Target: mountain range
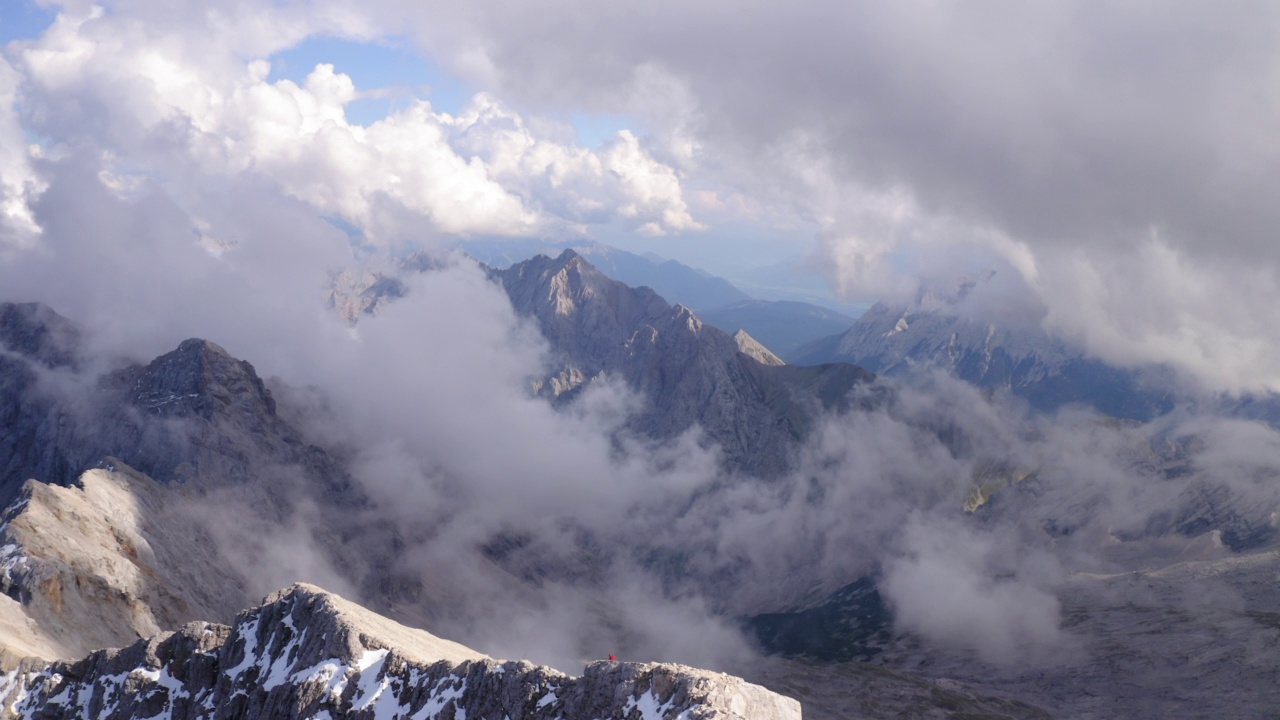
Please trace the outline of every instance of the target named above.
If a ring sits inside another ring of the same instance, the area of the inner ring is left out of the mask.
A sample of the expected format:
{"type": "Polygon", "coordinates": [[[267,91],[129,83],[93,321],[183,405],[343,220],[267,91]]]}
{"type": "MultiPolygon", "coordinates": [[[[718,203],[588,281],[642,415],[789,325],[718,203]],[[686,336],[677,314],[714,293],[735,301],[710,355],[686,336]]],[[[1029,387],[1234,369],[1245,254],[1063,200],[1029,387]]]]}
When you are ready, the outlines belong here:
{"type": "Polygon", "coordinates": [[[1040,410],[1050,411],[1072,404],[1083,404],[1114,417],[1147,421],[1173,410],[1177,400],[1171,373],[1160,368],[1123,369],[1090,357],[1084,351],[1048,334],[1037,325],[999,323],[964,315],[950,307],[907,306],[877,303],[845,330],[802,345],[789,355],[798,364],[839,362],[854,363],[879,374],[900,377],[928,369],[939,369],[979,388],[1008,390],[1040,410]]]}
{"type": "MultiPolygon", "coordinates": [[[[616,537],[561,519],[567,549],[516,528],[453,545],[455,574],[405,562],[421,547],[367,494],[349,449],[307,429],[303,393],[207,340],[189,339],[151,361],[91,357],[85,329],[38,304],[0,304],[0,457],[5,458],[0,521],[0,713],[14,717],[353,717],[778,718],[805,717],[986,717],[1225,716],[1275,706],[1277,569],[1275,473],[1264,465],[1221,464],[1223,431],[1250,433],[1250,426],[1190,426],[1102,416],[1084,418],[1067,439],[1032,410],[1022,434],[994,435],[995,457],[974,450],[985,440],[940,410],[952,406],[980,415],[976,395],[928,395],[892,379],[912,358],[955,348],[953,370],[977,373],[971,383],[1018,390],[1066,373],[1071,352],[1051,343],[1018,346],[1018,336],[925,314],[877,312],[860,335],[888,379],[849,364],[785,365],[747,332],[729,336],[652,290],[612,280],[572,250],[481,271],[547,343],[547,361],[527,392],[568,413],[595,387],[623,386],[640,401],[621,431],[661,445],[692,431],[721,464],[715,479],[675,505],[644,509],[670,537],[616,537]],[[557,604],[576,592],[590,598],[577,622],[639,633],[594,596],[606,569],[637,563],[676,602],[696,601],[746,632],[764,656],[742,657],[737,678],[668,663],[588,661],[579,677],[525,662],[506,662],[406,626],[465,630],[458,617],[487,610],[475,589],[482,578],[515,602],[557,604]],[[1046,601],[1017,584],[1042,565],[1054,577],[1054,627],[1071,637],[1053,660],[1003,664],[919,629],[911,598],[943,594],[951,607],[977,606],[957,633],[996,637],[1046,601]],[[773,585],[745,588],[746,548],[791,544],[829,517],[846,520],[815,534],[827,551],[779,566],[773,585]],[[834,558],[863,551],[851,523],[866,523],[874,537],[879,516],[930,534],[895,556],[823,570],[834,558]],[[262,572],[284,528],[299,535],[285,555],[311,554],[359,605],[317,587],[262,572]],[[703,548],[673,541],[731,511],[751,524],[714,540],[725,565],[700,565],[703,548]],[[961,473],[944,487],[912,494],[920,459],[940,463],[961,473]],[[876,438],[842,466],[840,428],[876,438]],[[974,589],[956,567],[990,564],[993,584],[974,589]],[[894,515],[898,494],[947,511],[894,515]],[[1065,476],[1062,454],[1094,462],[1081,480],[1065,476]],[[921,566],[950,581],[901,590],[921,566]],[[774,499],[791,515],[786,523],[763,522],[774,499]],[[1032,552],[1041,564],[1004,566],[1017,552],[1032,552]],[[904,442],[907,453],[877,455],[875,444],[904,442]],[[1005,608],[997,623],[981,612],[983,604],[1005,608]],[[948,551],[983,548],[979,559],[948,551]],[[968,539],[990,531],[989,545],[968,539]]],[[[348,277],[331,304],[358,328],[413,292],[412,275],[443,272],[444,264],[421,258],[375,276],[348,277]]]]}

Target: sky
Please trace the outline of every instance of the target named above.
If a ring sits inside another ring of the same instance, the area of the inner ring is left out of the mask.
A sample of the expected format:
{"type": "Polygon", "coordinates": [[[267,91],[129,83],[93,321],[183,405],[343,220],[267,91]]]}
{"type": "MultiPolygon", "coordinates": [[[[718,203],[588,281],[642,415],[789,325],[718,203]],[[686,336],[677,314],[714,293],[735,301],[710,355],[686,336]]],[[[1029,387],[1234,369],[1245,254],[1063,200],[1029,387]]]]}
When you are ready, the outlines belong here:
{"type": "Polygon", "coordinates": [[[141,137],[183,125],[186,155],[225,174],[253,172],[391,252],[453,236],[593,236],[634,250],[649,249],[731,276],[798,257],[854,300],[910,297],[917,286],[994,266],[1021,277],[1047,308],[1046,324],[1117,363],[1170,362],[1228,389],[1276,384],[1266,293],[1274,288],[1276,258],[1268,238],[1272,205],[1263,190],[1275,152],[1267,120],[1275,118],[1267,11],[1206,12],[1189,5],[1085,11],[1053,3],[1033,11],[992,2],[956,15],[926,3],[876,11],[807,4],[792,9],[652,6],[607,11],[558,3],[514,9],[481,5],[465,10],[377,1],[357,11],[325,2],[156,6],[141,1],[100,5],[18,2],[0,17],[6,60],[5,207],[7,246],[24,247],[40,234],[30,210],[43,185],[30,143],[52,157],[62,148],[95,146],[138,178],[162,175],[141,137]]]}
{"type": "Polygon", "coordinates": [[[634,250],[652,250],[731,277],[780,262],[803,262],[851,302],[911,298],[922,283],[954,283],[958,275],[996,268],[1023,280],[1050,329],[1114,364],[1169,363],[1214,389],[1233,391],[1280,387],[1275,203],[1271,199],[1277,156],[1277,11],[1267,4],[1128,3],[1120,7],[990,1],[953,8],[922,0],[888,5],[629,2],[616,7],[566,0],[519,4],[300,1],[296,2],[15,1],[0,16],[5,62],[0,67],[0,192],[6,253],[38,245],[43,224],[34,214],[52,164],[90,148],[122,187],[143,177],[161,182],[178,158],[229,182],[251,177],[361,231],[368,247],[391,251],[472,236],[594,237],[634,250]]]}

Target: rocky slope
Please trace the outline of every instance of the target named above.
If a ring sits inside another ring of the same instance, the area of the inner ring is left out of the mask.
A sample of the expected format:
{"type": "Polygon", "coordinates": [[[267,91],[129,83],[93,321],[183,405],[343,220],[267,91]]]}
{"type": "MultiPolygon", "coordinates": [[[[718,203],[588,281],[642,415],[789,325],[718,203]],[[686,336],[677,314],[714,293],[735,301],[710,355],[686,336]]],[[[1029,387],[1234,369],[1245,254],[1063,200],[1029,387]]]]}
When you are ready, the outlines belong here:
{"type": "Polygon", "coordinates": [[[197,622],[120,650],[101,650],[75,663],[26,661],[0,678],[0,717],[173,718],[477,718],[585,720],[606,717],[652,720],[667,718],[709,719],[800,720],[799,703],[733,677],[674,665],[595,662],[579,678],[527,663],[495,661],[460,645],[401,626],[312,586],[296,585],[269,597],[263,605],[240,614],[232,627],[197,622]]]}
{"type": "Polygon", "coordinates": [[[750,357],[763,365],[772,366],[779,366],[787,364],[769,349],[743,330],[739,329],[732,336],[740,352],[750,357]]]}
{"type": "Polygon", "coordinates": [[[0,591],[19,604],[4,614],[37,630],[45,645],[21,650],[10,644],[2,650],[52,659],[76,657],[101,647],[119,646],[199,618],[229,619],[249,602],[243,579],[220,556],[217,546],[200,523],[195,507],[182,505],[180,492],[168,491],[154,481],[111,459],[67,487],[27,481],[18,500],[0,517],[0,591]]]}

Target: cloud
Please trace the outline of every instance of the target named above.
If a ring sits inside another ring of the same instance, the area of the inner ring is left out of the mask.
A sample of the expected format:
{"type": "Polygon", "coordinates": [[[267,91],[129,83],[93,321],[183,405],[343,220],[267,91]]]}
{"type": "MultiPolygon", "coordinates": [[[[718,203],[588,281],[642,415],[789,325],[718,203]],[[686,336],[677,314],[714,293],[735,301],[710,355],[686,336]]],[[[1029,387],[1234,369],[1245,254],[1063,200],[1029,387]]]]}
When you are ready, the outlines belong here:
{"type": "MultiPolygon", "coordinates": [[[[1280,388],[1280,346],[1269,304],[1256,301],[1280,293],[1280,261],[1267,238],[1277,219],[1266,189],[1278,150],[1270,135],[1277,99],[1253,89],[1275,84],[1268,29],[1280,20],[1270,7],[1079,8],[1060,2],[1026,8],[995,1],[961,12],[913,2],[884,7],[681,5],[654,3],[628,11],[564,1],[509,7],[396,2],[229,5],[209,14],[196,4],[110,3],[104,12],[71,5],[45,37],[8,52],[23,82],[23,123],[56,141],[94,136],[130,160],[163,137],[174,138],[223,173],[260,172],[323,212],[344,217],[384,244],[435,234],[574,234],[612,223],[641,234],[680,234],[702,228],[684,197],[689,188],[748,197],[754,214],[796,218],[819,227],[817,255],[839,289],[862,300],[910,298],[925,278],[996,266],[1020,275],[1050,330],[1121,366],[1166,362],[1215,392],[1280,388]],[[304,83],[268,82],[255,61],[321,32],[361,39],[398,35],[484,91],[455,118],[419,103],[367,128],[347,125],[341,109],[355,91],[339,70],[320,70],[304,83]],[[622,112],[643,122],[646,135],[624,134],[597,151],[577,147],[541,115],[560,117],[579,112],[622,112]]],[[[12,218],[42,185],[18,161],[4,183],[12,218]]],[[[14,160],[25,153],[12,137],[4,145],[14,160]]]]}
{"type": "Polygon", "coordinates": [[[37,241],[40,231],[30,209],[30,201],[43,190],[43,184],[33,168],[32,148],[27,144],[24,131],[18,120],[14,107],[21,76],[6,60],[0,57],[0,258],[11,248],[26,249],[37,241]]]}
{"type": "Polygon", "coordinates": [[[24,123],[57,142],[98,145],[129,159],[140,173],[164,176],[168,153],[180,152],[207,172],[233,176],[250,172],[276,183],[323,214],[338,216],[364,229],[367,239],[393,246],[434,234],[523,235],[578,232],[587,225],[614,221],[653,234],[701,228],[688,212],[677,173],[653,158],[632,133],[625,133],[597,152],[535,134],[523,118],[488,95],[477,95],[457,117],[435,111],[422,100],[366,127],[349,123],[343,107],[360,96],[351,79],[330,65],[319,64],[300,86],[289,80],[269,81],[270,66],[264,57],[317,31],[332,30],[332,14],[306,18],[287,6],[277,11],[283,29],[269,33],[259,26],[275,16],[256,12],[176,18],[174,24],[140,22],[124,8],[95,9],[81,16],[65,11],[41,39],[23,44],[12,53],[25,79],[24,123]],[[187,42],[204,31],[211,35],[194,43],[208,55],[197,55],[187,42]]]}
{"type": "Polygon", "coordinates": [[[960,10],[922,1],[873,6],[651,3],[628,10],[568,1],[533,3],[514,9],[489,3],[402,5],[387,0],[372,4],[372,14],[399,17],[425,52],[521,106],[631,112],[651,125],[660,154],[705,184],[727,186],[824,224],[822,239],[842,288],[862,298],[910,294],[911,278],[933,258],[967,256],[961,263],[1000,262],[1015,267],[1050,312],[1052,330],[1084,339],[1091,352],[1114,363],[1169,362],[1215,390],[1280,388],[1279,343],[1265,298],[1277,295],[1279,263],[1270,237],[1280,218],[1269,195],[1279,151],[1272,132],[1280,101],[1268,91],[1278,79],[1271,38],[1280,18],[1274,8],[1253,2],[1225,9],[1184,3],[1090,7],[1058,2],[1026,6],[996,0],[960,10]]]}
{"type": "Polygon", "coordinates": [[[985,662],[1005,665],[1048,661],[1068,644],[1060,625],[1060,604],[1051,587],[1038,587],[1007,568],[991,567],[997,538],[945,519],[913,514],[908,520],[901,539],[903,554],[888,561],[881,586],[901,629],[917,633],[940,645],[972,650],[985,662]]]}

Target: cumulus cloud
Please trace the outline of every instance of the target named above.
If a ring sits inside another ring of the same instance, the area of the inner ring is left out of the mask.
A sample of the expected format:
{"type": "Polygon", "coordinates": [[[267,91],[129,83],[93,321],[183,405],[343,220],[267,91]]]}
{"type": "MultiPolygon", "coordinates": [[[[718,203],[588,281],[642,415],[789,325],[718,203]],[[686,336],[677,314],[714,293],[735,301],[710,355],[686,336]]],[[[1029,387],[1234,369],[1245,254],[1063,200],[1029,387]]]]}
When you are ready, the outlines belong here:
{"type": "MultiPolygon", "coordinates": [[[[684,197],[687,187],[748,197],[751,206],[818,225],[817,261],[844,292],[864,300],[910,297],[923,277],[997,264],[1021,275],[1049,328],[1116,364],[1168,363],[1215,391],[1280,388],[1276,325],[1264,298],[1280,292],[1279,265],[1268,236],[1277,219],[1266,190],[1277,151],[1269,130],[1278,108],[1273,94],[1255,90],[1275,84],[1268,29],[1280,20],[1264,6],[1079,8],[1055,2],[1026,8],[996,1],[961,12],[913,2],[886,7],[683,5],[656,3],[628,10],[565,1],[521,5],[373,2],[227,6],[208,14],[196,5],[134,1],[97,11],[73,3],[42,41],[9,52],[29,88],[22,100],[25,122],[55,139],[81,137],[88,128],[136,150],[174,132],[226,172],[263,172],[324,212],[343,216],[385,242],[406,231],[505,234],[574,233],[608,221],[644,234],[676,234],[700,228],[684,197]],[[305,83],[267,82],[257,60],[317,32],[363,39],[398,34],[485,92],[455,118],[420,103],[368,128],[347,125],[341,107],[358,93],[337,69],[316,71],[305,83]],[[622,134],[601,150],[578,148],[533,115],[583,112],[623,112],[644,122],[648,135],[622,134]]],[[[41,185],[19,169],[5,183],[11,218],[41,185]]],[[[16,159],[24,153],[11,137],[6,146],[16,159]]]]}
{"type": "Polygon", "coordinates": [[[361,95],[350,78],[330,65],[319,64],[300,85],[288,80],[270,81],[267,55],[301,40],[308,33],[333,29],[331,14],[304,18],[288,6],[276,12],[284,29],[270,34],[258,26],[277,17],[268,13],[216,14],[172,24],[141,22],[124,7],[81,13],[66,10],[40,40],[24,42],[12,52],[27,89],[22,98],[26,125],[58,142],[101,145],[129,158],[143,174],[163,175],[164,152],[182,152],[205,169],[230,177],[252,172],[276,183],[323,214],[338,216],[363,229],[368,238],[385,245],[438,233],[513,235],[580,232],[588,225],[613,221],[653,235],[702,227],[690,216],[676,171],[654,159],[633,134],[625,131],[598,152],[535,134],[522,117],[489,95],[477,95],[458,117],[436,111],[423,100],[366,127],[349,123],[343,108],[361,95]],[[188,42],[204,30],[212,36],[194,42],[206,55],[197,55],[188,42]],[[248,37],[233,36],[240,27],[248,37]]]}
{"type": "Polygon", "coordinates": [[[18,120],[14,105],[21,76],[6,60],[0,57],[0,254],[10,247],[28,248],[37,240],[40,230],[31,212],[30,203],[43,190],[43,182],[36,173],[32,156],[35,152],[26,141],[24,130],[18,120]]]}

